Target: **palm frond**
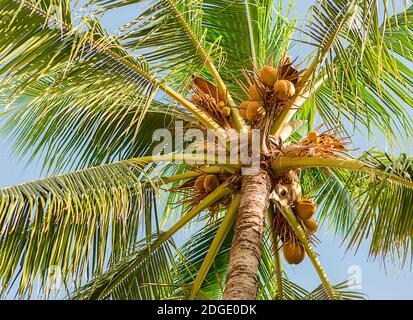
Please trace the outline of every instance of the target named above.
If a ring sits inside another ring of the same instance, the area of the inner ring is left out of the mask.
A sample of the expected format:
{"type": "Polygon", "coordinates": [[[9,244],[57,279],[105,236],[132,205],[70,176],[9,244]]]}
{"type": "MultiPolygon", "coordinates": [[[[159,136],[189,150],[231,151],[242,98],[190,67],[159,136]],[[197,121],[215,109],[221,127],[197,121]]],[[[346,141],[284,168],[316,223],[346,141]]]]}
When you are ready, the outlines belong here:
{"type": "MultiPolygon", "coordinates": [[[[134,49],[144,52],[147,59],[161,72],[184,68],[193,72],[202,69],[207,55],[212,61],[219,60],[221,54],[219,48],[212,42],[206,41],[205,34],[202,24],[202,18],[203,14],[200,1],[177,0],[159,0],[154,3],[151,3],[144,12],[121,28],[121,39],[127,48],[134,49]]],[[[139,0],[122,2],[116,0],[114,1],[99,0],[94,2],[101,10],[106,10],[136,3],[143,2],[139,0]]]]}
{"type": "MultiPolygon", "coordinates": [[[[140,273],[142,265],[146,267],[151,261],[148,257],[156,250],[170,240],[173,235],[190,222],[193,218],[218,200],[233,192],[227,185],[223,184],[205,198],[195,207],[188,212],[166,232],[156,235],[151,242],[147,242],[137,251],[133,249],[128,252],[113,265],[104,272],[82,287],[74,294],[74,297],[100,299],[130,299],[134,296],[139,295],[140,290],[150,281],[154,280],[157,276],[162,277],[162,274],[157,274],[149,280],[147,278],[137,277],[136,273],[140,273]]],[[[176,282],[169,282],[168,285],[174,289],[172,298],[182,297],[184,291],[186,297],[189,293],[189,287],[186,286],[185,275],[180,270],[182,264],[173,264],[164,270],[169,274],[173,274],[174,281],[179,280],[176,282]]],[[[153,286],[159,287],[164,285],[165,283],[159,281],[160,277],[157,281],[153,281],[147,292],[150,292],[150,287],[153,286]]],[[[178,248],[174,249],[179,253],[178,248]]],[[[155,299],[152,294],[151,299],[155,299]]],[[[166,295],[162,297],[168,298],[166,295]]]]}
{"type": "MultiPolygon", "coordinates": [[[[337,297],[337,299],[342,300],[365,300],[365,295],[359,292],[349,290],[347,281],[338,284],[333,287],[337,297]]],[[[304,296],[303,299],[308,300],[329,300],[329,296],[322,285],[321,285],[315,289],[311,292],[304,296]]]]}
{"type": "Polygon", "coordinates": [[[106,299],[110,297],[112,299],[144,300],[153,299],[162,299],[169,298],[174,295],[176,288],[172,285],[173,281],[174,248],[175,246],[172,239],[167,240],[152,250],[148,250],[150,243],[154,243],[157,239],[154,235],[152,238],[142,240],[132,248],[122,254],[117,260],[110,264],[109,272],[104,275],[88,283],[70,297],[73,299],[89,300],[106,299]],[[112,288],[112,283],[116,281],[120,283],[112,288]],[[131,263],[136,266],[131,270],[130,267],[131,263]],[[123,277],[122,282],[118,281],[119,277],[123,277]],[[139,264],[135,263],[139,260],[139,264]]]}
{"type": "MultiPolygon", "coordinates": [[[[57,266],[61,269],[63,280],[76,276],[76,284],[96,273],[101,272],[108,260],[117,256],[137,240],[144,232],[149,233],[158,228],[153,222],[158,211],[162,206],[160,199],[161,195],[152,180],[167,171],[172,172],[168,166],[156,169],[145,161],[133,159],[82,170],[6,188],[0,190],[0,273],[2,280],[2,292],[12,289],[14,279],[19,279],[18,288],[18,295],[31,294],[32,286],[37,277],[46,281],[48,276],[47,271],[51,266],[57,266]]],[[[181,166],[174,166],[175,170],[181,166]]]]}
{"type": "Polygon", "coordinates": [[[380,256],[384,259],[388,258],[399,262],[403,266],[406,262],[411,264],[413,255],[413,220],[412,216],[413,200],[413,159],[402,154],[398,159],[382,153],[367,153],[364,158],[390,175],[399,177],[404,180],[406,184],[400,183],[378,176],[369,176],[359,173],[354,173],[348,181],[346,186],[351,192],[352,197],[355,201],[355,207],[357,211],[347,236],[348,245],[358,247],[366,238],[370,243],[369,254],[373,257],[380,256]]]}
{"type": "Polygon", "coordinates": [[[350,171],[339,169],[307,169],[302,178],[313,179],[313,183],[306,183],[306,189],[312,193],[320,195],[320,205],[319,218],[333,228],[337,235],[344,238],[350,247],[358,248],[364,242],[370,242],[370,249],[369,253],[371,257],[380,257],[400,262],[401,266],[411,261],[413,228],[412,210],[413,194],[413,178],[412,159],[403,154],[399,158],[383,153],[370,151],[366,153],[360,160],[374,170],[369,173],[358,171],[350,171]]]}
{"type": "Polygon", "coordinates": [[[34,146],[32,159],[45,149],[46,166],[55,167],[57,171],[75,164],[76,167],[94,165],[125,157],[140,155],[146,150],[139,150],[138,139],[148,142],[151,138],[150,133],[165,122],[170,125],[173,118],[181,113],[177,111],[168,113],[168,109],[177,110],[152,101],[158,86],[151,79],[146,61],[127,53],[116,39],[109,36],[97,22],[86,19],[83,24],[74,29],[64,26],[62,30],[50,23],[51,18],[45,21],[46,12],[30,7],[31,2],[17,2],[9,0],[2,0],[0,14],[5,21],[12,20],[12,24],[2,23],[0,29],[1,38],[0,42],[0,60],[4,61],[0,70],[2,76],[0,87],[3,106],[12,106],[1,132],[10,134],[16,141],[16,154],[24,154],[34,146]],[[154,104],[154,112],[145,118],[149,108],[154,104]],[[143,131],[144,127],[151,130],[143,131]]]}
{"type": "Polygon", "coordinates": [[[329,122],[333,119],[341,123],[344,118],[358,130],[366,128],[370,134],[376,129],[380,130],[387,140],[394,142],[398,139],[407,143],[413,131],[411,117],[407,109],[413,106],[411,93],[412,83],[412,75],[407,60],[411,60],[412,40],[412,31],[409,25],[413,13],[412,6],[408,10],[405,3],[403,12],[389,17],[391,11],[389,2],[380,0],[356,1],[329,0],[331,1],[321,1],[313,9],[313,19],[305,32],[317,48],[318,53],[308,71],[315,79],[318,75],[327,78],[317,92],[314,99],[303,106],[304,113],[312,116],[311,108],[317,110],[324,121],[329,122]]]}

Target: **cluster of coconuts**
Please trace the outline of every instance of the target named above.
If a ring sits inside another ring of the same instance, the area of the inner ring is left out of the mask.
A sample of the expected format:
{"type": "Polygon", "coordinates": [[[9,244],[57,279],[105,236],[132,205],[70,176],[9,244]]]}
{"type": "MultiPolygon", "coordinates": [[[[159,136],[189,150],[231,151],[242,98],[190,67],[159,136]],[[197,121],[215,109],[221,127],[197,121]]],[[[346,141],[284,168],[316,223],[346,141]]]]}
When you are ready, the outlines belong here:
{"type": "Polygon", "coordinates": [[[224,117],[228,117],[229,116],[231,111],[230,107],[228,107],[225,101],[218,101],[217,103],[217,99],[216,99],[209,94],[203,94],[202,98],[199,94],[198,94],[195,94],[192,98],[192,100],[195,104],[203,106],[206,103],[211,105],[215,107],[217,107],[213,109],[218,109],[224,117]]]}
{"type": "Polygon", "coordinates": [[[216,105],[221,112],[221,113],[224,117],[228,117],[230,115],[231,111],[230,107],[227,106],[225,102],[226,101],[219,101],[216,105]]]}
{"type": "MultiPolygon", "coordinates": [[[[301,220],[309,232],[313,234],[317,231],[318,227],[316,220],[312,217],[316,211],[317,207],[316,203],[311,199],[300,199],[293,208],[293,211],[297,218],[301,220]]],[[[303,245],[299,242],[294,242],[290,241],[283,244],[283,254],[286,261],[290,264],[299,264],[304,260],[305,256],[305,251],[303,245]]]]}
{"type": "Polygon", "coordinates": [[[209,193],[213,191],[219,186],[220,182],[217,176],[213,174],[210,174],[206,175],[202,175],[197,177],[194,184],[195,191],[198,193],[209,193]]]}
{"type": "Polygon", "coordinates": [[[307,136],[304,140],[304,144],[322,144],[324,147],[339,150],[345,150],[345,148],[343,144],[340,140],[333,136],[325,134],[319,135],[317,131],[310,131],[307,136]]]}
{"type": "MultiPolygon", "coordinates": [[[[276,69],[270,66],[265,66],[259,73],[259,77],[264,86],[266,91],[273,91],[277,101],[284,101],[295,94],[295,87],[291,81],[281,79],[277,80],[278,76],[276,69]]],[[[254,84],[249,87],[248,95],[250,100],[244,101],[240,104],[239,112],[242,117],[247,120],[253,122],[263,118],[266,113],[263,104],[263,100],[265,92],[255,84],[254,84]]]]}

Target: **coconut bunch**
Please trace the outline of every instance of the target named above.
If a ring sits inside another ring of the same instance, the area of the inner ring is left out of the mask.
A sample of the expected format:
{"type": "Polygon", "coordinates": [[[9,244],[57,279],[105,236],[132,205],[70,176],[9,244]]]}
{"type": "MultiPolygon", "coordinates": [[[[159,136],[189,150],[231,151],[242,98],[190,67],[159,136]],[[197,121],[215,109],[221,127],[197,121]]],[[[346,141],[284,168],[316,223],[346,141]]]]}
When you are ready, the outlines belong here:
{"type": "Polygon", "coordinates": [[[193,94],[191,98],[191,102],[195,104],[198,108],[207,114],[224,127],[229,129],[230,125],[230,120],[229,120],[231,111],[230,107],[227,105],[225,97],[222,96],[217,88],[213,84],[206,80],[199,77],[193,76],[192,91],[193,94]]]}
{"type": "MultiPolygon", "coordinates": [[[[317,207],[316,203],[311,199],[303,197],[300,182],[299,173],[291,169],[279,178],[275,184],[274,191],[274,199],[283,207],[287,207],[291,209],[309,241],[313,242],[318,226],[316,221],[313,217],[316,211],[317,207]]],[[[272,230],[275,236],[281,240],[281,246],[285,260],[290,264],[299,264],[305,259],[305,251],[303,245],[286,219],[278,210],[275,210],[276,213],[272,222],[272,230]]]]}
{"type": "MultiPolygon", "coordinates": [[[[303,244],[302,244],[287,221],[280,212],[277,211],[272,222],[272,230],[274,234],[280,239],[281,243],[280,247],[277,248],[277,250],[282,250],[285,259],[287,263],[292,264],[299,264],[304,260],[305,256],[305,252],[303,244]]],[[[301,220],[299,220],[304,230],[301,220]]],[[[310,234],[306,235],[310,238],[311,236],[310,234]]]]}
{"type": "Polygon", "coordinates": [[[283,147],[282,151],[284,155],[299,157],[313,156],[322,157],[327,157],[340,158],[342,152],[352,150],[346,147],[350,142],[345,141],[350,138],[348,137],[338,138],[331,134],[326,133],[332,129],[322,133],[319,133],[315,130],[309,132],[308,135],[296,144],[292,146],[283,147]]]}
{"type": "MultiPolygon", "coordinates": [[[[180,185],[168,191],[185,193],[182,203],[187,203],[189,209],[196,206],[209,194],[226,181],[231,181],[234,188],[237,184],[235,176],[222,169],[219,174],[208,174],[203,170],[209,166],[207,165],[200,165],[194,164],[191,168],[191,170],[201,173],[198,177],[187,181],[180,185]]],[[[223,198],[210,207],[208,209],[213,217],[219,211],[222,206],[227,207],[231,201],[231,197],[230,195],[223,198]]]]}
{"type": "Polygon", "coordinates": [[[269,65],[264,66],[261,70],[252,73],[245,71],[244,74],[250,87],[244,89],[248,95],[248,100],[241,102],[239,111],[241,116],[250,123],[258,123],[267,116],[272,121],[278,112],[287,106],[293,96],[298,92],[298,88],[300,72],[296,69],[292,67],[291,59],[287,58],[281,60],[277,68],[269,65]]]}
{"type": "MultiPolygon", "coordinates": [[[[215,190],[221,184],[225,181],[232,180],[233,178],[232,176],[224,172],[218,175],[214,174],[204,174],[199,176],[193,180],[193,194],[194,196],[191,200],[191,206],[195,206],[207,195],[215,190]]],[[[231,201],[231,196],[226,196],[219,201],[213,204],[208,210],[214,218],[219,211],[221,207],[228,207],[231,201]]]]}
{"type": "MultiPolygon", "coordinates": [[[[283,255],[288,264],[299,264],[305,259],[305,252],[304,247],[287,221],[281,213],[277,212],[274,218],[272,226],[274,234],[280,239],[282,244],[279,249],[282,249],[283,255]]],[[[317,231],[318,227],[317,221],[313,217],[317,207],[315,202],[311,199],[300,198],[292,207],[292,210],[296,217],[298,222],[304,231],[308,240],[314,243],[314,235],[317,231]]]]}

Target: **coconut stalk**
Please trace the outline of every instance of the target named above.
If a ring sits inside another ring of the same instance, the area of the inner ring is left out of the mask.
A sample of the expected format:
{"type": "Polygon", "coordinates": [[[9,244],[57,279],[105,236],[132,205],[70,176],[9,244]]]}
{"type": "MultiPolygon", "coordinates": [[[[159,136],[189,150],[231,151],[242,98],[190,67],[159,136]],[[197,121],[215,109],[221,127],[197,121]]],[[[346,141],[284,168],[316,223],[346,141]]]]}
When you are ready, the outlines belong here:
{"type": "Polygon", "coordinates": [[[274,256],[274,264],[276,279],[277,290],[276,297],[281,300],[283,300],[284,294],[283,290],[282,269],[280,256],[278,248],[279,239],[277,235],[274,233],[272,228],[271,228],[275,214],[272,206],[271,205],[268,211],[268,223],[270,227],[270,232],[271,232],[273,248],[274,256]]]}
{"type": "Polygon", "coordinates": [[[173,182],[192,179],[205,174],[219,174],[223,172],[224,171],[234,174],[236,170],[236,168],[216,166],[211,166],[211,167],[196,169],[195,170],[172,176],[168,176],[162,177],[158,180],[154,182],[154,186],[159,186],[167,184],[173,182]]]}
{"type": "Polygon", "coordinates": [[[286,219],[296,235],[299,239],[304,247],[305,250],[319,277],[324,287],[325,288],[330,299],[335,300],[336,296],[334,289],[330,283],[326,274],[312,246],[308,240],[303,229],[302,229],[295,216],[291,209],[287,208],[280,208],[281,212],[286,219]]]}
{"type": "Polygon", "coordinates": [[[374,168],[359,160],[349,159],[337,159],[317,157],[280,157],[271,164],[275,174],[279,174],[288,170],[298,168],[305,168],[318,167],[342,169],[354,171],[359,171],[374,175],[380,176],[394,182],[402,184],[413,188],[413,183],[397,176],[392,175],[384,171],[374,168]]]}
{"type": "Polygon", "coordinates": [[[296,97],[285,110],[283,110],[273,123],[270,130],[271,135],[282,138],[282,134],[286,124],[292,119],[293,115],[297,112],[299,108],[301,108],[310,96],[318,90],[318,89],[324,82],[325,76],[323,78],[316,82],[312,88],[297,95],[296,97]]]}
{"type": "Polygon", "coordinates": [[[228,272],[223,298],[225,300],[252,300],[256,299],[258,288],[258,271],[261,255],[265,218],[268,209],[271,184],[271,179],[267,171],[260,169],[259,173],[255,175],[247,175],[242,177],[241,198],[240,205],[235,224],[233,241],[230,254],[228,272]]]}

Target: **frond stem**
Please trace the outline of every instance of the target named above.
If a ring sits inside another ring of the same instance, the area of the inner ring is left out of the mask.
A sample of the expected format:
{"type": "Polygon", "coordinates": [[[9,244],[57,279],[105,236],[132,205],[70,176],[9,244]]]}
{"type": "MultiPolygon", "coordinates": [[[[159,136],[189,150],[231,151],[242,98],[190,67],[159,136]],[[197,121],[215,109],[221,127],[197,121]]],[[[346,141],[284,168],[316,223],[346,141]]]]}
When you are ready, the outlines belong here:
{"type": "Polygon", "coordinates": [[[274,233],[272,228],[273,220],[275,215],[274,213],[274,209],[272,205],[270,205],[267,216],[268,218],[268,223],[270,227],[270,232],[272,237],[272,241],[274,254],[274,264],[276,279],[277,290],[276,297],[281,300],[283,300],[284,296],[283,288],[282,269],[281,261],[279,251],[277,245],[278,247],[279,240],[278,236],[274,233]]]}
{"type": "Polygon", "coordinates": [[[305,235],[304,231],[299,224],[293,212],[288,208],[280,208],[281,212],[286,219],[297,236],[303,245],[306,252],[318,275],[331,300],[336,300],[336,295],[334,289],[330,283],[326,274],[312,246],[305,235]]]}
{"type": "Polygon", "coordinates": [[[189,297],[191,300],[194,298],[201,287],[204,280],[215,258],[235,220],[239,205],[240,201],[240,195],[236,194],[228,208],[228,209],[216,234],[205,257],[192,286],[189,297]]]}
{"type": "Polygon", "coordinates": [[[315,157],[280,157],[271,165],[276,175],[291,169],[300,168],[321,167],[343,169],[354,171],[361,171],[370,174],[380,176],[389,180],[390,181],[404,185],[413,189],[413,182],[407,180],[373,167],[359,160],[351,159],[338,159],[315,157]]]}
{"type": "Polygon", "coordinates": [[[232,97],[229,92],[227,87],[209,56],[204,49],[198,39],[194,34],[173,1],[171,0],[167,0],[170,6],[174,12],[180,23],[190,37],[192,42],[196,46],[198,54],[212,74],[212,75],[221,94],[226,97],[228,105],[231,109],[231,115],[234,120],[235,126],[237,130],[246,130],[246,125],[244,121],[240,115],[235,103],[232,97]]]}
{"type": "MultiPolygon", "coordinates": [[[[144,259],[149,256],[151,252],[152,252],[162,245],[165,241],[169,240],[172,236],[188,223],[196,216],[201,212],[225,196],[230,194],[234,191],[230,188],[228,183],[224,183],[215,190],[204,198],[196,207],[192,209],[174,225],[160,236],[152,245],[147,245],[145,253],[142,258],[144,259]]],[[[138,266],[143,259],[139,259],[132,263],[127,269],[105,288],[105,294],[100,296],[99,298],[106,296],[113,289],[122,282],[122,279],[138,266]]]]}

